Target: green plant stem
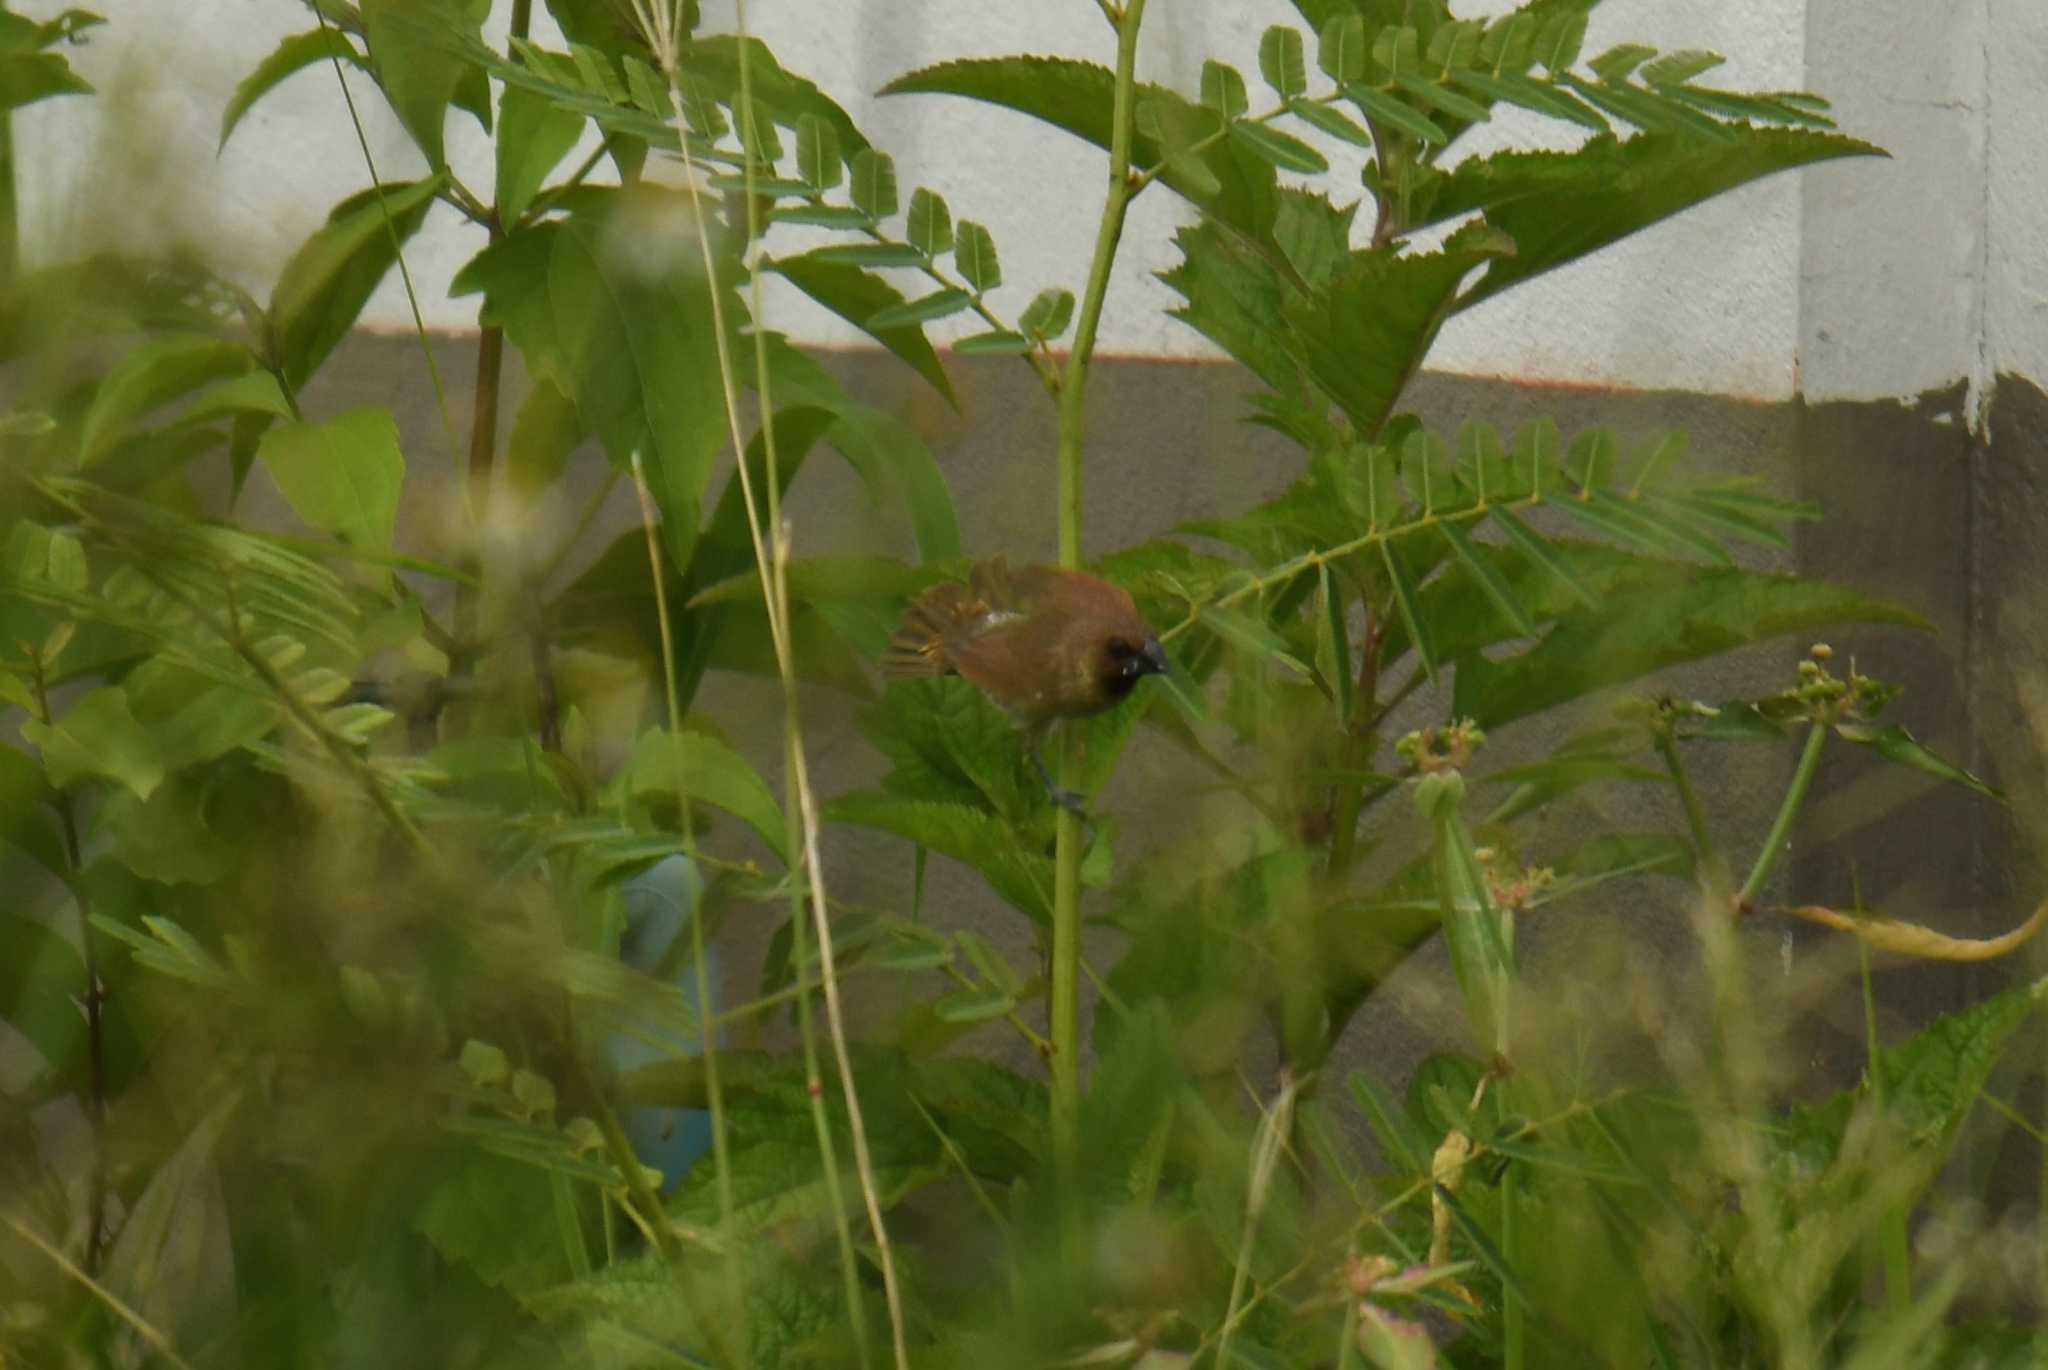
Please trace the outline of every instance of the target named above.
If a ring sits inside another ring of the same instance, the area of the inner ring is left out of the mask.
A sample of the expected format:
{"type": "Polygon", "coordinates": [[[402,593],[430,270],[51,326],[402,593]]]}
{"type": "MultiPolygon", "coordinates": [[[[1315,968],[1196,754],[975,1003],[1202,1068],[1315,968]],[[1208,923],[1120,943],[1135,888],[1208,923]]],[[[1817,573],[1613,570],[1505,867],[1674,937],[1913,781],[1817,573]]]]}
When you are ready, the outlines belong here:
{"type": "Polygon", "coordinates": [[[1827,723],[1815,722],[1811,726],[1795,772],[1769,833],[1746,880],[1737,895],[1737,909],[1748,909],[1764,884],[1788,839],[1791,827],[1801,807],[1816,770],[1819,757],[1829,730],[1827,723]]]}
{"type": "MultiPolygon", "coordinates": [[[[1361,769],[1369,767],[1376,747],[1377,726],[1382,714],[1377,701],[1383,639],[1378,616],[1369,600],[1352,708],[1353,726],[1345,740],[1348,763],[1361,769]]],[[[1366,798],[1364,783],[1340,782],[1332,809],[1331,845],[1326,874],[1333,883],[1343,880],[1350,872],[1357,857],[1357,831],[1366,798]]]]}
{"type": "Polygon", "coordinates": [[[175,1370],[193,1370],[191,1363],[180,1356],[165,1335],[89,1273],[68,1259],[63,1252],[10,1214],[0,1213],[0,1221],[73,1280],[85,1287],[117,1317],[128,1326],[175,1370]]]}
{"type": "Polygon", "coordinates": [[[1701,871],[1709,883],[1711,896],[1723,900],[1727,892],[1728,872],[1712,839],[1703,807],[1686,771],[1674,735],[1668,727],[1659,726],[1653,730],[1654,743],[1672,778],[1685,814],[1701,871]]]}
{"type": "MultiPolygon", "coordinates": [[[[1086,381],[1103,304],[1132,191],[1130,165],[1135,103],[1135,56],[1145,0],[1128,0],[1117,19],[1118,49],[1108,185],[1088,280],[1080,305],[1075,337],[1059,392],[1058,493],[1059,555],[1062,567],[1077,568],[1081,561],[1084,406],[1086,381]]],[[[1071,1174],[1077,1158],[1079,1101],[1080,873],[1083,835],[1078,813],[1062,808],[1057,819],[1049,1033],[1051,1044],[1051,1116],[1055,1161],[1062,1174],[1071,1174]]],[[[1081,782],[1078,740],[1069,734],[1062,748],[1062,784],[1076,790],[1081,782]]]]}

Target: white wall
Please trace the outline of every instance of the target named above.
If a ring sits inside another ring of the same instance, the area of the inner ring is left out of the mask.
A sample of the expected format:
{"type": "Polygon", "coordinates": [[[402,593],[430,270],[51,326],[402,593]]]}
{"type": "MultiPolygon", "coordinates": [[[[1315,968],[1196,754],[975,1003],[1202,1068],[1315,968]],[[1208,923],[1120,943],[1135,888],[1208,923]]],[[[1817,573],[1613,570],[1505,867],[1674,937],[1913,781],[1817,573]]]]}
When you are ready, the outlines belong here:
{"type": "MultiPolygon", "coordinates": [[[[1837,101],[1845,128],[1891,146],[1896,160],[1843,162],[1754,184],[1452,321],[1432,360],[1441,369],[1530,380],[1683,389],[1761,398],[1903,395],[2003,368],[2048,376],[2048,253],[2038,245],[2048,206],[2048,9],[2037,0],[1735,0],[1709,7],[1678,0],[1640,0],[1597,10],[1588,50],[1624,39],[1726,52],[1731,87],[1817,89],[1837,101]]],[[[291,0],[113,0],[100,6],[112,22],[74,60],[103,90],[99,100],[53,100],[18,116],[28,251],[40,255],[92,245],[160,246],[168,236],[259,289],[334,201],[368,183],[363,158],[330,71],[305,71],[262,104],[216,158],[218,115],[237,79],[310,14],[291,0]]],[[[870,97],[890,76],[946,57],[1040,50],[1109,61],[1112,38],[1091,0],[756,0],[748,19],[788,67],[816,78],[896,160],[904,185],[929,184],[996,233],[1007,281],[997,307],[1014,312],[1042,285],[1081,286],[1100,202],[1102,159],[1092,148],[1016,115],[944,97],[870,97]]],[[[1134,207],[1101,343],[1118,354],[1202,356],[1207,345],[1162,313],[1174,298],[1152,275],[1173,261],[1168,240],[1185,207],[1158,189],[1134,207]]],[[[1193,91],[1203,57],[1223,57],[1255,79],[1257,37],[1267,23],[1299,20],[1284,0],[1177,0],[1152,6],[1140,74],[1193,91]]],[[[473,302],[447,300],[441,289],[480,238],[443,209],[407,253],[432,327],[473,324],[473,302]]],[[[352,76],[372,155],[385,179],[417,175],[421,162],[364,77],[352,76]]],[[[851,329],[785,290],[771,304],[775,323],[812,342],[855,342],[851,329]]],[[[471,185],[489,185],[488,145],[459,112],[448,123],[452,159],[471,185]]],[[[370,323],[408,328],[410,315],[394,278],[371,305],[370,323]]],[[[1556,135],[1549,126],[1501,120],[1488,145],[1556,135]]],[[[1331,178],[1340,196],[1355,188],[1355,162],[1331,178]]],[[[730,24],[730,0],[709,0],[710,22],[730,24]]],[[[30,15],[55,12],[58,0],[19,4],[30,15]]]]}

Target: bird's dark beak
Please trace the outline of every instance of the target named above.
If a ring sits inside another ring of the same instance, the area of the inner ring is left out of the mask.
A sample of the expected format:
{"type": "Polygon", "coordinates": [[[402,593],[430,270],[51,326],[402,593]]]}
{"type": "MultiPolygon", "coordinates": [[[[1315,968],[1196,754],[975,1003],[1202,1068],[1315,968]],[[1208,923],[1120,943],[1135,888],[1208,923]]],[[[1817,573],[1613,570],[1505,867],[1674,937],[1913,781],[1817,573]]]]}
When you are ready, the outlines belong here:
{"type": "Polygon", "coordinates": [[[1169,673],[1169,661],[1162,644],[1157,637],[1148,637],[1141,648],[1138,659],[1140,674],[1150,673],[1165,674],[1169,673]]]}

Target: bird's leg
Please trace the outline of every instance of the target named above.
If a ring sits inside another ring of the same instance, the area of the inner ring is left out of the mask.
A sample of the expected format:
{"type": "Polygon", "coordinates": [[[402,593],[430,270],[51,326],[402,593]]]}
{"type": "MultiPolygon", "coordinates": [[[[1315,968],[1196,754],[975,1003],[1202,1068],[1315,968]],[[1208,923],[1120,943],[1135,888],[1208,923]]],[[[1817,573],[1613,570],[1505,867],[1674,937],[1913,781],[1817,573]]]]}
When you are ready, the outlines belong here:
{"type": "Polygon", "coordinates": [[[1088,818],[1083,795],[1056,785],[1044,762],[1041,751],[1043,740],[1048,730],[1045,726],[1030,729],[1026,741],[1026,754],[1033,768],[1041,780],[1051,803],[1084,819],[1088,818]]]}

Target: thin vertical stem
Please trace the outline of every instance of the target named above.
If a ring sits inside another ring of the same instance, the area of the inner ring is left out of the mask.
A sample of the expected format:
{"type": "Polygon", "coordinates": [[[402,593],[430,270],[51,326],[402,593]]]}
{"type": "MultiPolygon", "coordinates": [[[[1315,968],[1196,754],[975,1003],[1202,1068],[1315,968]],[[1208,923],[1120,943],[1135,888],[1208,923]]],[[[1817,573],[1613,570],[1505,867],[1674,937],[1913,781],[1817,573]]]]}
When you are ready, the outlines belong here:
{"type": "MultiPolygon", "coordinates": [[[[1129,0],[1117,16],[1118,49],[1108,185],[1087,284],[1080,305],[1073,349],[1068,359],[1059,394],[1058,479],[1059,564],[1072,569],[1081,563],[1084,408],[1086,381],[1106,292],[1132,193],[1130,163],[1135,107],[1135,56],[1145,0],[1129,0]]],[[[1078,814],[1062,807],[1057,818],[1049,1035],[1051,1041],[1052,1119],[1055,1159],[1061,1171],[1069,1174],[1077,1158],[1079,1096],[1080,873],[1083,834],[1078,814]]],[[[1077,791],[1081,783],[1078,739],[1068,736],[1062,751],[1062,784],[1077,791]]]]}
{"type": "Polygon", "coordinates": [[[1760,891],[1789,837],[1791,827],[1801,807],[1816,770],[1820,753],[1829,731],[1828,724],[1816,721],[1811,726],[1798,764],[1770,831],[1747,879],[1738,894],[1738,908],[1747,909],[1760,891]]]}

